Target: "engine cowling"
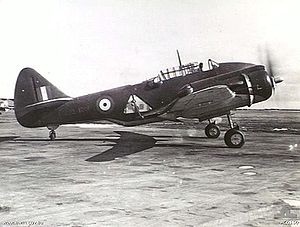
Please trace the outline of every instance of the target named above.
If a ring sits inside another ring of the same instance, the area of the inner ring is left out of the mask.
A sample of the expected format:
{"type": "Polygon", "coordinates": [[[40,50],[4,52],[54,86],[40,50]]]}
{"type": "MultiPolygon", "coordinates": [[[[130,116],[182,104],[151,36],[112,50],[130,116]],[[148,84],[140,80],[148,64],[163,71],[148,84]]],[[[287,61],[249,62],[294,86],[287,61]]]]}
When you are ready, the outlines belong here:
{"type": "Polygon", "coordinates": [[[250,107],[254,102],[254,97],[255,99],[254,93],[253,86],[251,81],[248,75],[243,73],[242,75],[246,86],[247,86],[247,89],[249,98],[249,102],[248,106],[250,107]]]}

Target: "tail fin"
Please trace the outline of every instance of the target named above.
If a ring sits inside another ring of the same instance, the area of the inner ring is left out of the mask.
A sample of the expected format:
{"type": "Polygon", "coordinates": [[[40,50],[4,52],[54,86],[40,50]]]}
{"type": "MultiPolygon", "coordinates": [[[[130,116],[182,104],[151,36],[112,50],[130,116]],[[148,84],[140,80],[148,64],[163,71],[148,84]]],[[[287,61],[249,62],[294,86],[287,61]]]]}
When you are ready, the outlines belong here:
{"type": "Polygon", "coordinates": [[[49,114],[49,107],[51,111],[51,109],[56,108],[65,102],[70,100],[71,98],[62,92],[37,72],[33,69],[29,68],[24,68],[19,74],[16,84],[15,88],[14,101],[16,118],[20,124],[26,127],[37,127],[44,126],[42,120],[42,119],[45,114],[49,114]]]}

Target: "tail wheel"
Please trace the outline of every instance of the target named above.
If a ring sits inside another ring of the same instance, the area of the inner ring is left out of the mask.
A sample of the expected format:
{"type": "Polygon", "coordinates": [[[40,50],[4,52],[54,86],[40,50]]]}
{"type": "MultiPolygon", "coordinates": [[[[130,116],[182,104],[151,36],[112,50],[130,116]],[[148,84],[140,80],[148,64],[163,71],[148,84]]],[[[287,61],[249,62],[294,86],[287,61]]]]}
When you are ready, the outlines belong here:
{"type": "Polygon", "coordinates": [[[245,138],[242,132],[234,128],[229,130],[225,133],[224,139],[227,146],[231,148],[239,148],[243,146],[245,142],[245,138]]]}
{"type": "Polygon", "coordinates": [[[207,125],[205,129],[205,133],[208,138],[218,138],[220,135],[220,131],[219,127],[215,124],[213,123],[211,123],[207,125]]]}
{"type": "Polygon", "coordinates": [[[53,130],[49,132],[49,137],[51,141],[54,141],[56,138],[56,132],[53,130]]]}

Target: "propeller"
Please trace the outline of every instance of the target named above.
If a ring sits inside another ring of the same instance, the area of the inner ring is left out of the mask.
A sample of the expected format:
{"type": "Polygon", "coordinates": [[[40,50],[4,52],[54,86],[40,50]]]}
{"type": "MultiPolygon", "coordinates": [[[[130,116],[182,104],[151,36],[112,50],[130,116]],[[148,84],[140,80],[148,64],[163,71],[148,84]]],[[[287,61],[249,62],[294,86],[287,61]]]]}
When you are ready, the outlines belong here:
{"type": "Polygon", "coordinates": [[[267,48],[266,53],[266,69],[271,80],[273,90],[275,91],[275,88],[276,84],[283,82],[283,78],[279,77],[274,74],[274,61],[271,55],[269,50],[267,48]]]}

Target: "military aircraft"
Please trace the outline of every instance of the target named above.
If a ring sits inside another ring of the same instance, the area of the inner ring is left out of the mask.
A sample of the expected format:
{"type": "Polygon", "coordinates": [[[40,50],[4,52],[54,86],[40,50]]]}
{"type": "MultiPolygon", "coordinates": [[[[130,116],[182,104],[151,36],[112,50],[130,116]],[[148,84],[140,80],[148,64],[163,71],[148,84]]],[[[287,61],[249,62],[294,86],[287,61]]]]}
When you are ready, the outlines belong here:
{"type": "Polygon", "coordinates": [[[2,98],[0,98],[0,113],[1,115],[1,111],[6,111],[15,109],[14,108],[14,99],[2,98]]]}
{"type": "Polygon", "coordinates": [[[16,83],[14,100],[15,104],[15,114],[18,121],[22,126],[31,128],[40,127],[48,127],[50,140],[55,140],[56,136],[55,130],[61,125],[79,123],[96,123],[105,120],[125,126],[132,126],[168,120],[173,121],[185,118],[196,118],[200,121],[208,120],[208,124],[205,129],[205,133],[208,138],[219,138],[220,130],[213,118],[227,115],[230,129],[225,134],[224,139],[227,146],[233,148],[239,148],[244,145],[245,139],[237,124],[232,121],[231,110],[267,100],[272,95],[276,83],[280,83],[282,79],[273,75],[272,62],[268,59],[267,66],[238,62],[218,63],[209,58],[207,70],[203,70],[203,63],[195,63],[182,64],[177,50],[179,66],[160,71],[157,76],[137,84],[124,86],[87,95],[73,98],[65,94],[34,70],[30,68],[21,69],[16,83]]]}

